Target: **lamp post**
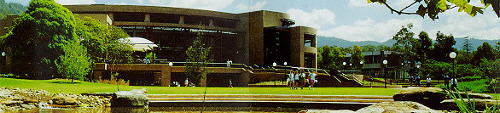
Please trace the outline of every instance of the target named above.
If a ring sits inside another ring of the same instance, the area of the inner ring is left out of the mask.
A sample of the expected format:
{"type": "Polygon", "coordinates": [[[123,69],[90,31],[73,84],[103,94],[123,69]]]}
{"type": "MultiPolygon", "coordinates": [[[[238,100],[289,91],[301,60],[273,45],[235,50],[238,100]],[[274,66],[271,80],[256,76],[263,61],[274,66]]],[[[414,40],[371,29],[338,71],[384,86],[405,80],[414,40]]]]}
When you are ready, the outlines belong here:
{"type": "Polygon", "coordinates": [[[344,62],[342,63],[344,70],[345,68],[347,64],[348,63],[344,62]]]}
{"type": "Polygon", "coordinates": [[[284,62],[284,66],[287,66],[288,63],[286,62],[284,62]]]}
{"type": "Polygon", "coordinates": [[[452,59],[453,63],[452,77],[456,78],[455,77],[455,59],[457,55],[458,54],[454,52],[450,52],[452,53],[449,53],[449,57],[452,59]]]}
{"type": "Polygon", "coordinates": [[[274,61],[272,65],[273,67],[277,66],[277,63],[275,62],[274,61]]]}
{"type": "Polygon", "coordinates": [[[389,64],[388,63],[388,61],[387,60],[383,60],[382,64],[383,62],[382,68],[382,72],[384,75],[384,87],[387,88],[387,77],[385,73],[385,65],[389,64]]]}

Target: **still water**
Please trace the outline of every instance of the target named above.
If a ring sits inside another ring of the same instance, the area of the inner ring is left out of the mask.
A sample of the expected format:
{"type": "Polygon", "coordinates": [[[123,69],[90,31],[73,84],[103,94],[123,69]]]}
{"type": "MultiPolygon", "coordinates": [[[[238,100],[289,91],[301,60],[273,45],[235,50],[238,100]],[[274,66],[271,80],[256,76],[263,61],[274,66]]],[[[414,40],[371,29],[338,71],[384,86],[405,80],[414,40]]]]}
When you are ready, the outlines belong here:
{"type": "Polygon", "coordinates": [[[65,109],[39,109],[35,110],[18,112],[19,113],[181,113],[199,113],[203,111],[203,113],[295,113],[305,109],[303,108],[290,108],[258,107],[204,107],[206,108],[198,107],[151,107],[149,108],[98,108],[87,108],[65,109]]]}

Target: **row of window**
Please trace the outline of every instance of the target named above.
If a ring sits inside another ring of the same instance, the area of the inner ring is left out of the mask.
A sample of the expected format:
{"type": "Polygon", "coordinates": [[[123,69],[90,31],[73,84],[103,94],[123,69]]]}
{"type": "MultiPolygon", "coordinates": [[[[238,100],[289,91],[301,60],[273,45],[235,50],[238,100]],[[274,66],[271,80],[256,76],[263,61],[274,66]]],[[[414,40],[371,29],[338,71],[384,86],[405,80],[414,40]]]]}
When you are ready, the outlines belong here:
{"type": "MultiPolygon", "coordinates": [[[[149,22],[166,23],[176,23],[195,25],[203,25],[207,26],[211,25],[219,27],[234,28],[236,27],[237,21],[237,20],[228,19],[212,17],[202,16],[187,15],[167,14],[162,14],[154,13],[152,14],[148,14],[150,15],[149,22]],[[181,22],[181,18],[183,18],[182,20],[181,22]]],[[[114,21],[118,21],[137,22],[142,22],[146,21],[146,13],[114,13],[113,16],[114,21]]]]}

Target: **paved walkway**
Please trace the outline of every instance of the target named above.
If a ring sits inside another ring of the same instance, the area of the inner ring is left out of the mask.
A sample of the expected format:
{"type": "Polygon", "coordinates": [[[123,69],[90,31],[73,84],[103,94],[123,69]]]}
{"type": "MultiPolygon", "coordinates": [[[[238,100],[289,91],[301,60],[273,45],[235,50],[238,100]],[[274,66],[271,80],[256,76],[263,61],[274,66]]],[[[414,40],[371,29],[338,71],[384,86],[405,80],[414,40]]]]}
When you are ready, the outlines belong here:
{"type": "Polygon", "coordinates": [[[262,102],[269,103],[316,103],[347,104],[372,104],[384,102],[394,102],[392,96],[384,96],[362,95],[295,95],[273,94],[208,94],[205,96],[202,94],[148,94],[149,99],[151,103],[165,103],[188,102],[194,102],[192,103],[201,102],[214,102],[222,102],[243,103],[247,102],[256,103],[262,102]]]}

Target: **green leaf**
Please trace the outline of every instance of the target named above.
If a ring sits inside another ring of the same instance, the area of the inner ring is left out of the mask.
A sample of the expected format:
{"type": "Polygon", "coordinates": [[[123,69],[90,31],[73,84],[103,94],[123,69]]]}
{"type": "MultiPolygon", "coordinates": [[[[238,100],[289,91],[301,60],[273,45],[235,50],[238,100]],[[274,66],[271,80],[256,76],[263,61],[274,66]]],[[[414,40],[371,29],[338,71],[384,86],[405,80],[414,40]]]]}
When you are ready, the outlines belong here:
{"type": "Polygon", "coordinates": [[[424,17],[427,11],[427,9],[422,5],[421,4],[416,12],[417,14],[423,17],[424,17]]]}
{"type": "Polygon", "coordinates": [[[447,3],[446,0],[439,0],[436,5],[437,7],[443,11],[448,9],[447,3]]]}

